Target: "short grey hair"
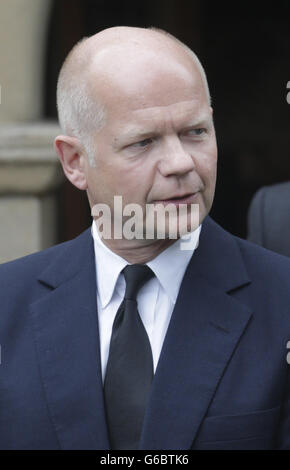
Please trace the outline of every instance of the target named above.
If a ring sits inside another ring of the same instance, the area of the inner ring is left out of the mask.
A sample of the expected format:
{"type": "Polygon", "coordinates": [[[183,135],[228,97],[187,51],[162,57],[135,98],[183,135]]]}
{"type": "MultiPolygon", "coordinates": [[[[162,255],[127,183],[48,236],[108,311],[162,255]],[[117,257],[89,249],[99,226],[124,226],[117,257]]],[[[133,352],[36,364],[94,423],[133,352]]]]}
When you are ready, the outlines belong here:
{"type": "MultiPolygon", "coordinates": [[[[105,106],[96,100],[91,94],[87,78],[90,67],[95,54],[94,47],[88,47],[85,55],[83,51],[84,43],[91,38],[84,36],[73,48],[68,55],[63,64],[60,71],[57,84],[57,107],[60,126],[64,134],[77,137],[82,143],[87,154],[90,166],[95,166],[95,157],[96,149],[92,139],[93,133],[102,128],[105,124],[106,114],[105,106]]],[[[211,105],[211,99],[206,75],[203,66],[195,53],[181,41],[169,33],[161,29],[152,27],[148,29],[162,35],[170,39],[183,48],[192,58],[198,69],[205,87],[206,94],[209,105],[211,105]]]]}
{"type": "Polygon", "coordinates": [[[87,75],[92,57],[92,52],[88,49],[88,54],[84,56],[82,49],[84,42],[90,38],[85,37],[75,45],[68,55],[60,71],[57,84],[57,107],[60,126],[64,134],[77,137],[82,143],[88,156],[89,162],[91,166],[95,165],[94,155],[95,151],[92,139],[93,132],[101,128],[105,122],[105,111],[104,106],[99,103],[91,96],[91,92],[88,85],[87,75]]]}

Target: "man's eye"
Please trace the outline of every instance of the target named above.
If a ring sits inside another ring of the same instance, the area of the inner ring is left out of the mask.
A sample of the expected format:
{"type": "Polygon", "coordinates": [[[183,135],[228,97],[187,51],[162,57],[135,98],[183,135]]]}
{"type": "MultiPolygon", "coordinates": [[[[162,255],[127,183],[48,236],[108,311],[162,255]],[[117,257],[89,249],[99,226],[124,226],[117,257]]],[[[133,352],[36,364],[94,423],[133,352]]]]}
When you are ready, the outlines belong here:
{"type": "Polygon", "coordinates": [[[195,128],[197,129],[192,129],[188,131],[187,132],[188,135],[199,136],[206,132],[206,129],[204,128],[195,128]]]}
{"type": "Polygon", "coordinates": [[[151,144],[153,140],[152,138],[147,138],[143,140],[135,143],[131,145],[134,147],[139,147],[143,148],[151,144]]]}

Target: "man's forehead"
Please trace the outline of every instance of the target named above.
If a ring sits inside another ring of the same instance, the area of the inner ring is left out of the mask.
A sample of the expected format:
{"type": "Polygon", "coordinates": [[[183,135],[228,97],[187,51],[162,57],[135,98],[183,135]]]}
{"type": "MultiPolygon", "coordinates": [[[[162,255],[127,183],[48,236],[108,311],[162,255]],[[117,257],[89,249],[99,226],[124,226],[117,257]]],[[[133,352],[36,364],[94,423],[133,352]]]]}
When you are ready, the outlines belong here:
{"type": "Polygon", "coordinates": [[[152,38],[142,44],[138,39],[129,41],[124,37],[121,42],[116,42],[114,37],[112,41],[102,40],[102,46],[94,55],[87,75],[90,97],[106,109],[107,121],[117,120],[127,122],[128,112],[139,121],[162,118],[165,113],[167,119],[170,112],[176,119],[180,117],[186,119],[188,115],[194,113],[197,108],[208,102],[205,86],[199,68],[186,51],[167,38],[161,40],[160,47],[156,47],[156,37],[152,38]],[[152,46],[155,40],[155,47],[152,46]]]}
{"type": "Polygon", "coordinates": [[[156,44],[148,42],[144,44],[134,41],[132,42],[124,41],[120,43],[110,43],[105,45],[100,48],[96,49],[92,56],[88,73],[94,79],[105,77],[109,80],[111,80],[122,75],[131,74],[137,75],[140,68],[144,69],[145,72],[150,75],[152,67],[159,65],[160,72],[163,69],[168,71],[177,68],[181,71],[186,69],[191,71],[192,75],[199,72],[192,58],[180,48],[168,48],[165,43],[156,48],[156,44]]]}
{"type": "MultiPolygon", "coordinates": [[[[182,102],[192,100],[197,100],[206,99],[205,88],[200,75],[199,71],[181,62],[172,60],[162,60],[151,51],[141,58],[137,56],[116,57],[116,61],[107,61],[106,65],[100,71],[100,67],[95,65],[95,69],[91,74],[89,80],[89,87],[91,91],[91,97],[102,103],[107,108],[108,112],[115,112],[116,109],[121,108],[133,110],[134,109],[154,108],[167,106],[171,103],[182,102]]],[[[183,110],[186,106],[187,105],[183,105],[183,110]]],[[[154,112],[158,112],[157,108],[154,112]]],[[[191,106],[190,103],[187,108],[191,106]]]]}
{"type": "Polygon", "coordinates": [[[162,131],[169,126],[178,128],[187,127],[192,127],[197,125],[204,124],[211,119],[211,108],[207,105],[200,107],[196,101],[185,101],[165,106],[159,106],[134,110],[130,112],[121,113],[118,117],[116,129],[118,133],[126,138],[133,138],[139,135],[162,131]]]}
{"type": "MultiPolygon", "coordinates": [[[[184,119],[191,118],[195,116],[197,120],[204,119],[210,114],[209,107],[207,106],[201,106],[201,102],[197,99],[193,100],[175,102],[167,105],[159,105],[147,107],[132,109],[129,115],[133,122],[141,121],[140,122],[148,121],[156,119],[168,118],[177,119],[184,119]]],[[[118,116],[125,120],[128,115],[125,111],[118,116]]]]}
{"type": "Polygon", "coordinates": [[[200,71],[192,57],[183,47],[163,35],[149,34],[147,30],[140,32],[137,28],[138,33],[134,39],[134,35],[129,39],[127,35],[123,36],[118,39],[115,35],[110,39],[105,38],[97,41],[96,47],[91,49],[92,51],[89,69],[87,78],[91,86],[100,83],[100,84],[109,83],[113,86],[123,85],[137,83],[144,78],[150,81],[156,72],[158,75],[175,73],[180,76],[189,74],[197,78],[200,74],[200,71]],[[141,34],[142,41],[138,35],[141,34]]]}

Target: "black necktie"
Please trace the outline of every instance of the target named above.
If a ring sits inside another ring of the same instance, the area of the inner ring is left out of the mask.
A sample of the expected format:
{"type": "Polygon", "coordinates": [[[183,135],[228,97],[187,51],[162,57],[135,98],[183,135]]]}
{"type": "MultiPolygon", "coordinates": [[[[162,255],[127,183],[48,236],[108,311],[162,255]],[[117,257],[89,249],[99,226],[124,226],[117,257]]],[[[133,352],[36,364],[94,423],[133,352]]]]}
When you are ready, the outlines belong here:
{"type": "Polygon", "coordinates": [[[136,299],[138,291],[154,274],[148,266],[140,264],[126,265],[123,272],[126,282],[125,296],[118,310],[113,324],[109,354],[104,384],[104,392],[108,427],[112,449],[119,449],[130,450],[138,448],[143,421],[153,375],[153,361],[151,348],[148,336],[138,312],[136,299]]]}

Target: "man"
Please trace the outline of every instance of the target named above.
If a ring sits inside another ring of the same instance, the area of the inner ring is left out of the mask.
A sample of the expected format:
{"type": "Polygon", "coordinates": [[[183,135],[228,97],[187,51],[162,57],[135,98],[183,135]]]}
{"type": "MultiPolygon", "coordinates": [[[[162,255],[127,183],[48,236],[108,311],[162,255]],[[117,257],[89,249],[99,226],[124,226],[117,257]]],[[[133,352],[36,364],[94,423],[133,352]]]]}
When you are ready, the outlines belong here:
{"type": "Polygon", "coordinates": [[[286,182],[260,188],[254,196],[249,209],[248,216],[248,239],[253,242],[283,255],[290,257],[290,239],[289,235],[290,231],[290,182],[286,182]]]}
{"type": "Polygon", "coordinates": [[[223,230],[208,215],[214,197],[217,151],[210,99],[205,75],[197,57],[175,38],[156,30],[119,27],[106,30],[79,43],[69,55],[61,71],[58,84],[58,105],[60,121],[64,133],[56,138],[55,146],[66,175],[75,186],[87,192],[94,219],[92,227],[73,240],[4,265],[0,269],[1,293],[1,341],[2,347],[0,437],[1,448],[40,449],[290,449],[289,366],[287,359],[287,345],[290,338],[290,261],[233,236],[223,230]],[[145,208],[170,205],[173,221],[178,222],[177,240],[171,237],[169,217],[164,217],[164,236],[160,236],[153,221],[149,227],[152,237],[132,237],[124,230],[120,236],[100,236],[111,220],[114,230],[125,229],[130,212],[120,224],[120,212],[114,213],[114,196],[122,197],[122,207],[139,206],[142,215],[136,218],[136,232],[144,236],[140,222],[148,222],[145,208]],[[191,207],[199,207],[199,224],[191,224],[191,207]],[[190,246],[181,247],[190,232],[190,246]]]}

